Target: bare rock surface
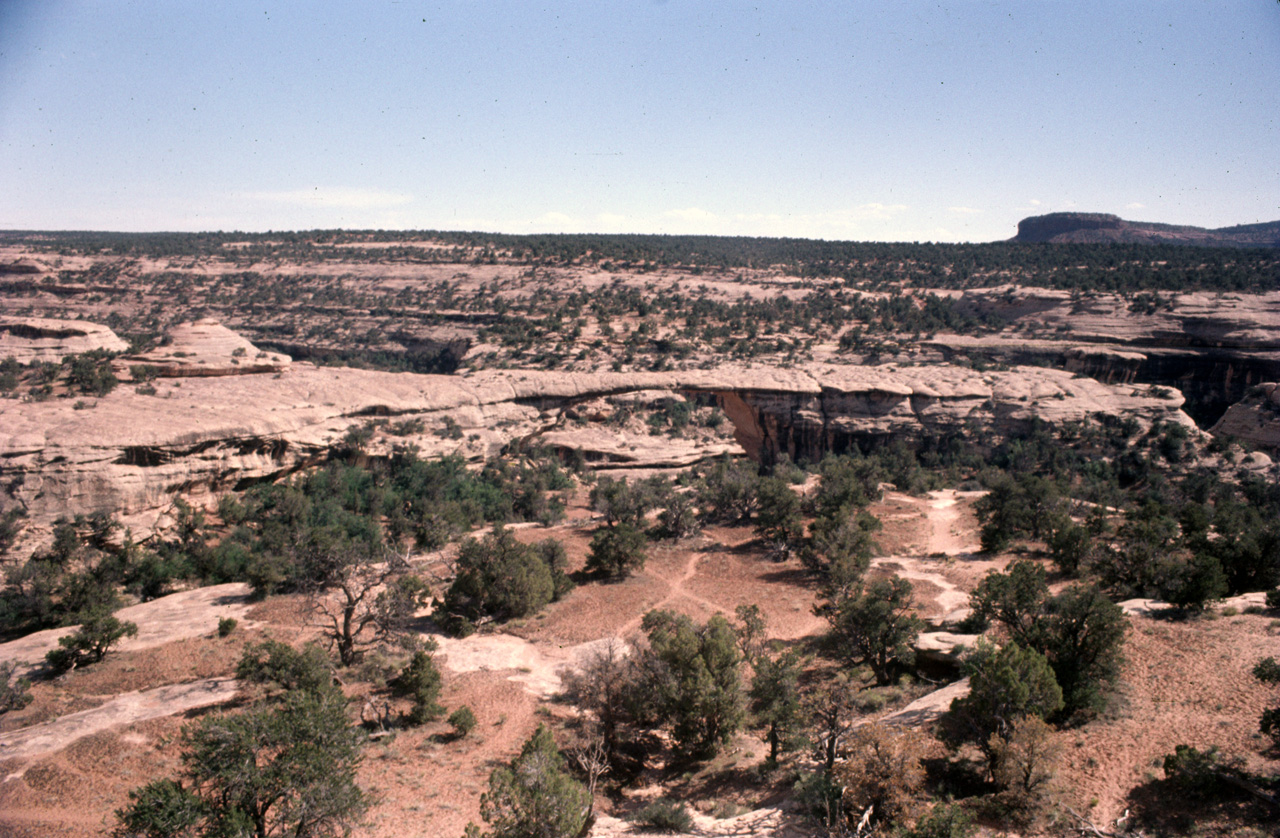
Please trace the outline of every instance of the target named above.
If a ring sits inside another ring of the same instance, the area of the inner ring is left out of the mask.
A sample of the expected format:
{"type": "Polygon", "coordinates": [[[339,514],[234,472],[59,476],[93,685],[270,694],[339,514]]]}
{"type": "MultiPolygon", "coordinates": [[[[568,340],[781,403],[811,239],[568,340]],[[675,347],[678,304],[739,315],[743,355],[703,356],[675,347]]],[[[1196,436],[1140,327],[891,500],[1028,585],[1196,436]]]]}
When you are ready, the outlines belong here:
{"type": "Polygon", "coordinates": [[[543,433],[540,438],[543,443],[554,448],[565,450],[582,449],[588,461],[600,466],[622,467],[635,465],[647,468],[682,468],[722,455],[740,455],[744,453],[741,445],[715,440],[706,441],[633,434],[600,427],[564,428],[543,433]]]}
{"type": "Polygon", "coordinates": [[[274,372],[287,368],[292,362],[286,354],[262,352],[246,339],[211,318],[176,325],[167,333],[164,345],[126,359],[132,365],[139,364],[153,366],[157,375],[164,377],[219,376],[274,372]]]}
{"type": "Polygon", "coordinates": [[[919,658],[931,661],[957,663],[965,649],[972,648],[981,636],[973,634],[961,634],[945,631],[923,632],[917,637],[914,647],[919,658]]]}
{"type": "Polygon", "coordinates": [[[966,677],[913,701],[905,707],[886,716],[881,721],[888,724],[906,727],[919,727],[935,722],[950,710],[952,702],[969,694],[969,678],[966,677]]]}
{"type": "Polygon", "coordinates": [[[128,350],[128,344],[106,326],[86,321],[23,317],[0,317],[0,359],[12,357],[22,364],[29,364],[36,361],[58,363],[66,356],[96,350],[122,352],[128,350]]]}
{"type": "Polygon", "coordinates": [[[1258,385],[1244,400],[1230,407],[1219,422],[1210,431],[1216,436],[1225,435],[1275,453],[1280,451],[1280,383],[1266,382],[1258,385]]]}
{"type": "Polygon", "coordinates": [[[117,695],[98,707],[62,716],[42,724],[0,734],[0,760],[27,759],[60,750],[72,741],[116,726],[173,715],[194,709],[227,703],[235,699],[241,682],[232,678],[210,678],[187,683],[167,685],[148,690],[136,691],[117,695]]]}
{"type": "MultiPolygon", "coordinates": [[[[458,452],[475,459],[494,454],[513,440],[531,440],[550,432],[549,442],[564,446],[593,446],[638,466],[681,465],[728,450],[722,444],[699,447],[624,441],[626,452],[595,431],[581,434],[558,424],[564,409],[589,399],[645,391],[713,396],[734,424],[737,443],[751,456],[789,455],[812,460],[852,438],[906,437],[963,432],[987,441],[1027,426],[1035,418],[1054,424],[1100,414],[1129,414],[1144,424],[1171,420],[1190,425],[1177,392],[1155,394],[1145,387],[1105,384],[1058,370],[1031,367],[982,372],[957,366],[846,366],[814,364],[786,368],[730,364],[716,369],[633,373],[575,373],[492,370],[457,376],[395,373],[295,364],[277,367],[272,375],[204,375],[158,380],[151,395],[123,386],[79,409],[68,399],[0,402],[0,484],[10,488],[0,504],[25,508],[29,534],[42,535],[55,518],[108,510],[142,534],[161,519],[177,494],[197,503],[212,504],[217,493],[278,477],[325,460],[348,432],[376,420],[419,420],[428,428],[449,420],[459,426],[461,440],[426,433],[415,438],[426,456],[458,452]]],[[[174,344],[202,348],[196,358],[234,360],[236,348],[251,346],[220,325],[205,321],[179,332],[174,344]]],[[[254,361],[256,350],[247,349],[241,357],[254,361]]]]}
{"type": "MultiPolygon", "coordinates": [[[[233,618],[247,625],[246,616],[250,608],[251,587],[245,583],[228,583],[189,590],[119,609],[114,614],[123,621],[133,621],[138,627],[138,635],[124,639],[114,648],[124,651],[144,649],[187,638],[212,634],[220,618],[233,618]]],[[[58,647],[58,639],[74,632],[78,626],[68,626],[35,632],[18,639],[0,644],[0,662],[16,662],[19,666],[19,675],[29,675],[42,666],[46,653],[58,647]]]]}

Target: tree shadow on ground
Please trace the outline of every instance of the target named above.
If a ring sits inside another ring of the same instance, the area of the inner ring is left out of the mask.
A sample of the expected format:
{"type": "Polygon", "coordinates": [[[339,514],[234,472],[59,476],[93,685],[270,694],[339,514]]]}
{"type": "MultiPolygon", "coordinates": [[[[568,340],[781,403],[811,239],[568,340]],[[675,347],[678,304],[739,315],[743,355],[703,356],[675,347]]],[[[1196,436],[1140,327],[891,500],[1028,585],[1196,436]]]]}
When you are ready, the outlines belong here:
{"type": "MultiPolygon", "coordinates": [[[[1239,835],[1244,828],[1251,827],[1264,830],[1274,826],[1280,810],[1238,788],[1221,782],[1199,794],[1191,793],[1170,779],[1153,779],[1130,790],[1126,801],[1133,827],[1147,831],[1152,838],[1159,838],[1195,834],[1200,836],[1239,835]]],[[[1270,781],[1273,786],[1277,783],[1274,778],[1270,781]]]]}

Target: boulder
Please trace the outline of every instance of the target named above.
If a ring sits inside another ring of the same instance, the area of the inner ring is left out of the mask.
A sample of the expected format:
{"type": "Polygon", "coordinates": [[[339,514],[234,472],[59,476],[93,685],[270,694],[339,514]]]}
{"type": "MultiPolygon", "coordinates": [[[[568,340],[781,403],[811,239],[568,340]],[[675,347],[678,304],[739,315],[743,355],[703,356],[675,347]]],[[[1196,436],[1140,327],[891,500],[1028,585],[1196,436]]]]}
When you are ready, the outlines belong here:
{"type": "Polygon", "coordinates": [[[960,634],[944,631],[924,632],[918,635],[914,648],[918,658],[932,662],[958,664],[964,651],[973,647],[981,636],[974,634],[960,634]]]}

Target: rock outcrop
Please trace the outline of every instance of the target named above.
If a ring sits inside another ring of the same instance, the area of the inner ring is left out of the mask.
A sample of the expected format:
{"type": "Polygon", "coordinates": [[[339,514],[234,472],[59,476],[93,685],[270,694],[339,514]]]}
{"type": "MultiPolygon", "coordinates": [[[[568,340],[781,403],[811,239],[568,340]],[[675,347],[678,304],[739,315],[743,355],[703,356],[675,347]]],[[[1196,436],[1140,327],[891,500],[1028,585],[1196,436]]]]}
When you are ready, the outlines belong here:
{"type": "Polygon", "coordinates": [[[288,367],[293,359],[285,355],[261,351],[238,334],[212,319],[204,319],[177,325],[168,332],[162,345],[148,352],[123,358],[128,366],[147,366],[157,377],[196,377],[238,375],[280,371],[288,367]]]}
{"type": "MultiPolygon", "coordinates": [[[[984,372],[953,366],[863,367],[814,364],[795,368],[728,366],[713,370],[588,374],[488,370],[464,376],[423,375],[313,366],[299,362],[254,375],[200,375],[158,380],[146,391],[124,386],[89,404],[67,398],[0,402],[0,504],[24,508],[30,538],[42,537],[56,517],[105,511],[118,515],[139,534],[161,521],[176,495],[210,505],[216,494],[273,479],[326,460],[333,451],[347,446],[351,431],[381,420],[412,426],[411,435],[372,439],[366,450],[372,454],[401,442],[417,443],[425,455],[456,453],[479,460],[516,441],[550,442],[561,448],[618,449],[615,438],[598,428],[566,429],[562,422],[566,409],[594,399],[641,391],[662,391],[719,403],[733,423],[738,444],[751,455],[768,460],[783,454],[814,461],[826,452],[891,438],[919,439],[956,434],[986,445],[1039,419],[1053,424],[1120,412],[1144,423],[1168,419],[1189,424],[1178,393],[1152,394],[1150,388],[1105,384],[1058,370],[1029,368],[984,372]],[[459,433],[436,433],[445,424],[459,433]]],[[[611,458],[634,465],[682,465],[729,449],[712,440],[700,446],[628,446],[624,456],[611,458]]],[[[236,342],[212,324],[192,324],[185,339],[218,348],[203,357],[234,357],[236,342]]]]}
{"type": "Polygon", "coordinates": [[[107,327],[92,322],[25,317],[20,318],[0,317],[0,359],[12,357],[22,364],[29,364],[36,361],[58,363],[66,356],[96,350],[101,350],[114,353],[128,350],[128,344],[107,327]]]}
{"type": "Polygon", "coordinates": [[[1280,383],[1266,382],[1255,386],[1242,401],[1230,407],[1220,420],[1211,428],[1211,433],[1236,439],[1274,454],[1280,453],[1280,383]]]}
{"type": "Polygon", "coordinates": [[[1018,222],[1018,232],[1012,241],[1035,243],[1043,242],[1062,243],[1156,243],[1224,247],[1280,247],[1280,221],[1213,229],[1198,227],[1127,221],[1115,215],[1098,213],[1063,212],[1030,217],[1018,222]]]}
{"type": "Polygon", "coordinates": [[[1140,302],[1115,295],[1073,295],[1065,290],[1008,287],[968,290],[959,296],[960,308],[977,316],[991,315],[1036,326],[1034,335],[938,336],[925,344],[940,351],[944,358],[977,357],[1000,363],[1055,366],[1109,383],[1139,383],[1180,390],[1188,401],[1187,411],[1203,428],[1209,427],[1254,384],[1280,379],[1280,293],[1242,295],[1201,292],[1162,294],[1140,302]]]}

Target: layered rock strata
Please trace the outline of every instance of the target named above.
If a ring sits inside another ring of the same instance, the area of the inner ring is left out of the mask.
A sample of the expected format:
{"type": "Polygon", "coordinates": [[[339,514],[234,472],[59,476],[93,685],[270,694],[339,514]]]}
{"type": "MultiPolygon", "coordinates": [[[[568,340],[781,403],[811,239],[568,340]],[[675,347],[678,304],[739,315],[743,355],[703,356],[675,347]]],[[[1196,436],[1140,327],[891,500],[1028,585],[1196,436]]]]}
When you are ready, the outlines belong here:
{"type": "Polygon", "coordinates": [[[767,460],[784,453],[797,460],[891,438],[915,439],[958,434],[984,445],[1037,420],[1053,423],[1080,420],[1097,414],[1133,416],[1143,423],[1171,420],[1190,425],[1179,394],[1126,385],[1108,385],[1059,370],[1030,368],[983,372],[955,366],[862,367],[815,364],[792,368],[728,366],[713,370],[577,374],[535,371],[486,371],[464,376],[423,375],[322,367],[299,363],[265,374],[161,379],[146,390],[124,386],[97,400],[0,401],[0,504],[26,510],[29,537],[41,536],[56,517],[104,511],[119,515],[138,532],[157,523],[179,495],[199,503],[212,503],[216,494],[275,479],[327,459],[333,451],[352,446],[351,431],[381,421],[409,428],[407,435],[376,436],[366,449],[371,453],[410,441],[426,454],[457,453],[479,460],[514,442],[547,442],[635,465],[684,464],[731,448],[715,441],[674,456],[665,443],[646,450],[605,433],[576,431],[563,425],[565,410],[589,400],[641,391],[663,391],[718,402],[733,424],[737,443],[750,455],[767,460]],[[437,433],[443,424],[456,433],[437,433]]]}
{"type": "Polygon", "coordinates": [[[11,357],[25,365],[33,362],[60,363],[65,356],[98,350],[114,353],[126,351],[129,345],[107,327],[92,322],[23,317],[19,318],[0,318],[0,360],[11,357]]]}
{"type": "Polygon", "coordinates": [[[1274,454],[1280,454],[1280,384],[1273,382],[1265,382],[1252,389],[1245,399],[1229,408],[1222,418],[1211,429],[1215,436],[1227,436],[1274,454]]]}

